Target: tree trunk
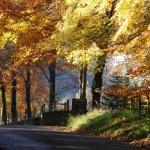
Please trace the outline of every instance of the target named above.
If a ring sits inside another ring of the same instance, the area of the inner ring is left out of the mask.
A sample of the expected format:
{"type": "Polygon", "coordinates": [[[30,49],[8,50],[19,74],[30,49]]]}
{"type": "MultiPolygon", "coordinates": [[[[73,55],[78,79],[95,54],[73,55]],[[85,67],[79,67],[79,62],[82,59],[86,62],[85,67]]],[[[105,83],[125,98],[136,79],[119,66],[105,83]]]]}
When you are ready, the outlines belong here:
{"type": "Polygon", "coordinates": [[[16,109],[16,74],[14,71],[12,74],[12,95],[11,108],[12,121],[15,125],[16,120],[17,122],[16,109]]]}
{"type": "Polygon", "coordinates": [[[49,111],[52,111],[54,108],[55,94],[55,67],[56,63],[52,63],[49,67],[50,78],[49,87],[50,85],[49,99],[49,111]]]}
{"type": "Polygon", "coordinates": [[[5,83],[3,82],[1,82],[1,86],[2,98],[2,106],[3,104],[2,113],[2,120],[5,125],[7,124],[7,116],[6,105],[6,101],[5,90],[6,92],[5,87],[5,83]]]}
{"type": "Polygon", "coordinates": [[[95,69],[101,68],[101,70],[96,72],[93,80],[92,87],[92,107],[94,108],[98,108],[100,107],[100,103],[101,93],[98,93],[94,91],[98,88],[101,90],[102,89],[103,81],[103,72],[106,60],[106,54],[102,56],[98,59],[97,64],[98,64],[95,69]]]}
{"type": "Polygon", "coordinates": [[[87,66],[84,67],[84,68],[80,70],[80,99],[86,99],[86,90],[87,76],[87,66]]]}
{"type": "MultiPolygon", "coordinates": [[[[105,65],[107,53],[106,53],[100,57],[99,58],[97,62],[97,65],[95,69],[100,68],[102,69],[96,73],[95,72],[95,76],[93,80],[92,92],[93,96],[92,101],[92,105],[93,109],[95,107],[100,107],[100,103],[101,93],[96,93],[95,90],[97,88],[102,89],[103,82],[102,77],[103,73],[103,69],[105,65]]],[[[110,22],[109,20],[106,25],[106,29],[104,33],[103,34],[100,38],[103,39],[103,37],[106,38],[111,39],[109,38],[110,36],[112,31],[110,30],[113,28],[110,28],[111,17],[113,16],[113,13],[116,6],[117,0],[113,0],[115,1],[112,1],[112,5],[110,10],[107,14],[106,12],[108,18],[110,18],[110,22]]],[[[96,38],[95,42],[100,49],[107,48],[108,44],[108,42],[102,42],[104,41],[99,42],[99,38],[96,38]]]]}
{"type": "Polygon", "coordinates": [[[101,89],[102,87],[102,72],[97,72],[94,77],[93,81],[92,90],[92,107],[95,108],[100,106],[100,101],[101,93],[99,93],[95,92],[96,87],[97,88],[101,89]]]}
{"type": "Polygon", "coordinates": [[[30,69],[28,69],[27,72],[27,80],[25,81],[26,85],[26,97],[27,109],[27,113],[28,119],[31,118],[31,111],[30,98],[30,69]]]}

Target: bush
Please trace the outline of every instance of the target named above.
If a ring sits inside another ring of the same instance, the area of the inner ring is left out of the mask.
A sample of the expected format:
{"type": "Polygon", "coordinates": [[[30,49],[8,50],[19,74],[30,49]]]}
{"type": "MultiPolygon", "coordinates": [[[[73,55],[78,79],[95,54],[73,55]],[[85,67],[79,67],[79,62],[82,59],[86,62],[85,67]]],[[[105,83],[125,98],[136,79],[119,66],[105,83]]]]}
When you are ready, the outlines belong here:
{"type": "Polygon", "coordinates": [[[47,112],[43,113],[43,117],[42,120],[41,125],[52,126],[66,126],[68,123],[69,119],[71,116],[74,117],[82,114],[86,114],[88,112],[86,111],[50,111],[52,112],[47,112]]]}
{"type": "Polygon", "coordinates": [[[32,122],[30,122],[32,126],[33,125],[40,125],[41,123],[41,118],[39,117],[32,117],[30,121],[32,122]]]}

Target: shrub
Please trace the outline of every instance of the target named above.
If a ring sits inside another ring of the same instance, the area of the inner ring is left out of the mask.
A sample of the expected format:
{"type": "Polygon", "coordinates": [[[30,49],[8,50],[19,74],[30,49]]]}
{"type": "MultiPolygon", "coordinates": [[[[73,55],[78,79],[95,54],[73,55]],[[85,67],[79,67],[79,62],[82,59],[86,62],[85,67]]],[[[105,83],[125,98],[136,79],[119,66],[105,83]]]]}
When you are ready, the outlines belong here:
{"type": "Polygon", "coordinates": [[[41,118],[39,117],[32,117],[30,121],[31,125],[40,125],[41,123],[41,118]]]}
{"type": "Polygon", "coordinates": [[[41,124],[43,125],[56,126],[66,126],[68,124],[69,120],[69,118],[77,116],[82,114],[86,114],[88,112],[86,111],[50,111],[52,112],[47,112],[43,113],[43,116],[41,124]]]}

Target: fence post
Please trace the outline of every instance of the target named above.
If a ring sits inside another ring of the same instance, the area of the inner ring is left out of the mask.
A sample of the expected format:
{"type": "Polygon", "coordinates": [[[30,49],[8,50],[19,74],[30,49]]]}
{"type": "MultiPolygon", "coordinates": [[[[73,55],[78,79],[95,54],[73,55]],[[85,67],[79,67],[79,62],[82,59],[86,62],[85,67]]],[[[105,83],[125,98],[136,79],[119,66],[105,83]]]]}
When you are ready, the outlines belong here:
{"type": "Polygon", "coordinates": [[[27,112],[27,109],[25,109],[25,119],[27,118],[27,114],[26,116],[27,112]]]}
{"type": "Polygon", "coordinates": [[[141,114],[141,99],[139,99],[138,102],[138,106],[139,114],[141,114]]]}
{"type": "Polygon", "coordinates": [[[36,108],[34,106],[33,113],[33,117],[35,117],[36,112],[36,108]]]}
{"type": "Polygon", "coordinates": [[[67,111],[69,111],[69,100],[67,100],[67,111]]]}
{"type": "Polygon", "coordinates": [[[65,101],[64,106],[64,110],[66,110],[66,105],[67,105],[65,101]]]}
{"type": "Polygon", "coordinates": [[[54,99],[53,107],[53,111],[57,110],[56,109],[56,105],[57,101],[55,100],[54,99]]]}
{"type": "Polygon", "coordinates": [[[147,115],[149,115],[149,97],[147,100],[147,115]]]}
{"type": "Polygon", "coordinates": [[[41,107],[41,122],[43,118],[43,114],[45,111],[45,105],[44,103],[41,107]]]}
{"type": "Polygon", "coordinates": [[[7,122],[9,125],[10,121],[10,113],[8,113],[8,118],[7,116],[8,122],[7,122]]]}
{"type": "Polygon", "coordinates": [[[44,112],[45,112],[45,104],[43,104],[41,108],[41,111],[44,112]]]}
{"type": "Polygon", "coordinates": [[[15,124],[19,123],[18,122],[18,109],[16,112],[16,117],[15,124]]]}
{"type": "Polygon", "coordinates": [[[108,100],[107,109],[108,110],[109,110],[110,102],[108,100]]]}
{"type": "Polygon", "coordinates": [[[130,99],[130,113],[132,110],[132,99],[130,99]]]}

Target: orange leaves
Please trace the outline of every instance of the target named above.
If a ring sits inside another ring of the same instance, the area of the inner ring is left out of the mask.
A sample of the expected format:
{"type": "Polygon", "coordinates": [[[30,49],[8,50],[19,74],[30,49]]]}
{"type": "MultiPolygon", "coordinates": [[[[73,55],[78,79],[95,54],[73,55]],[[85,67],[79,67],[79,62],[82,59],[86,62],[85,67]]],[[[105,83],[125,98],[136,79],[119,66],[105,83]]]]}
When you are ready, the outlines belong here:
{"type": "Polygon", "coordinates": [[[117,88],[110,88],[102,90],[101,93],[103,93],[105,95],[110,96],[114,96],[120,98],[127,97],[128,99],[131,98],[142,98],[143,96],[147,96],[148,93],[150,93],[150,88],[148,87],[144,87],[130,88],[126,88],[121,87],[117,88]]]}
{"type": "Polygon", "coordinates": [[[37,8],[41,8],[41,7],[50,5],[53,1],[54,0],[25,0],[28,5],[28,7],[31,7],[35,9],[37,8]]]}
{"type": "Polygon", "coordinates": [[[1,0],[0,3],[0,10],[1,14],[3,14],[6,18],[10,17],[14,19],[18,19],[16,18],[20,17],[20,13],[26,9],[26,6],[21,4],[17,4],[17,2],[16,1],[6,0],[1,0]]]}
{"type": "MultiPolygon", "coordinates": [[[[21,0],[17,1],[13,0],[3,0],[5,1],[0,1],[0,12],[2,12],[0,18],[0,33],[2,33],[0,39],[1,45],[4,46],[8,39],[12,41],[15,45],[15,51],[14,49],[16,59],[14,60],[18,60],[21,59],[21,62],[26,61],[27,61],[26,55],[29,59],[28,55],[32,56],[35,52],[36,51],[42,51],[46,50],[51,49],[50,44],[49,45],[50,41],[50,37],[55,28],[56,23],[60,20],[59,4],[57,3],[60,1],[44,0],[21,0]]],[[[34,55],[33,57],[36,59],[39,57],[34,55]]]]}
{"type": "Polygon", "coordinates": [[[102,90],[102,93],[108,96],[113,96],[121,98],[119,97],[123,97],[127,94],[125,94],[128,90],[128,88],[119,87],[117,88],[110,88],[102,90]]]}

